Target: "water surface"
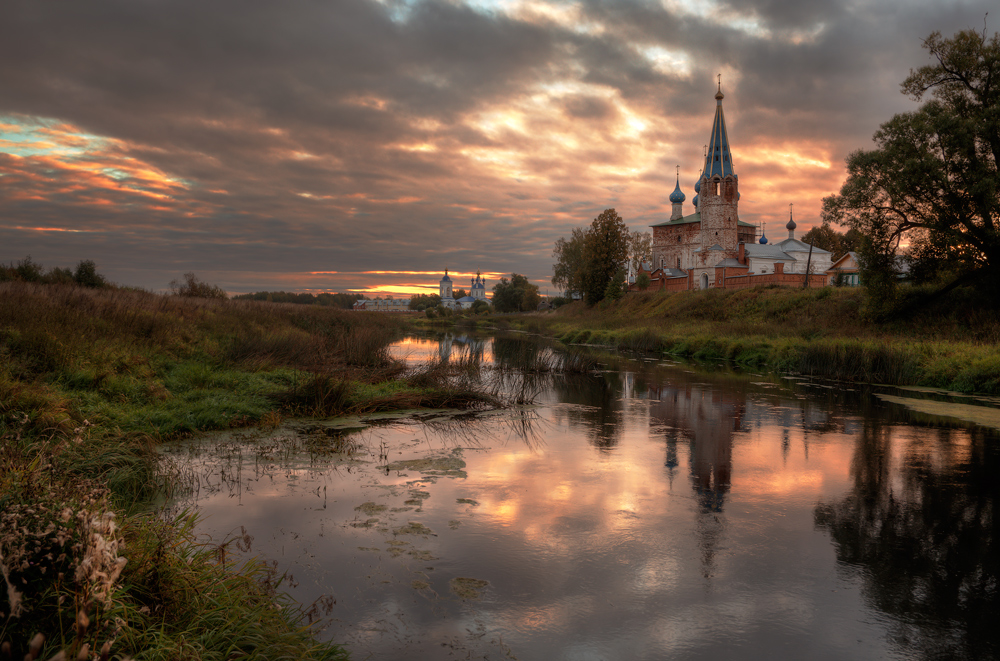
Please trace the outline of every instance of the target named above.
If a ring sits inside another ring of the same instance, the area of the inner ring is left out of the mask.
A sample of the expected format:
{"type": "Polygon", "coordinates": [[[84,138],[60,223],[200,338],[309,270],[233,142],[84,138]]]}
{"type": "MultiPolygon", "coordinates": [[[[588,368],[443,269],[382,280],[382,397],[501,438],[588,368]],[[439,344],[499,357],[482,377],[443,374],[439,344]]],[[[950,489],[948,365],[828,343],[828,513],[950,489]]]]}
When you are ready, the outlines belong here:
{"type": "MultiPolygon", "coordinates": [[[[174,505],[195,507],[201,516],[200,531],[218,540],[245,530],[253,538],[251,550],[290,574],[284,588],[316,615],[324,637],[345,643],[357,659],[775,659],[987,658],[998,656],[997,578],[1000,567],[994,512],[1000,456],[997,431],[956,418],[932,416],[877,395],[957,403],[941,393],[874,389],[638,359],[594,373],[543,376],[536,405],[470,415],[444,411],[337,423],[291,421],[270,434],[216,434],[168,446],[167,452],[189,477],[192,491],[174,505]]],[[[491,340],[450,335],[439,340],[411,339],[393,351],[414,361],[472,355],[489,368],[514,356],[549,351],[526,337],[491,340]]],[[[961,404],[996,409],[997,401],[964,398],[961,404]]]]}

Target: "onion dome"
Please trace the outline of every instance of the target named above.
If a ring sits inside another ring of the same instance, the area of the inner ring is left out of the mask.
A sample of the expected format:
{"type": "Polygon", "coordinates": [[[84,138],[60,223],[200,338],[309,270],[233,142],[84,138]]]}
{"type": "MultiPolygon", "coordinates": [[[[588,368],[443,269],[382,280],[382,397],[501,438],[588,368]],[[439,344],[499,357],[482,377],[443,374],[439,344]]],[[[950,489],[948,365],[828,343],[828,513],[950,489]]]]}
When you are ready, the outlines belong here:
{"type": "Polygon", "coordinates": [[[700,193],[701,185],[701,180],[703,176],[703,172],[699,177],[695,184],[694,189],[696,193],[700,193]]]}
{"type": "Polygon", "coordinates": [[[696,194],[693,199],[693,204],[695,207],[696,209],[698,206],[699,198],[700,197],[696,194]]]}
{"type": "Polygon", "coordinates": [[[762,232],[760,240],[759,239],[759,244],[764,245],[768,244],[768,240],[765,234],[765,230],[762,226],[762,232]]]}
{"type": "Polygon", "coordinates": [[[447,268],[445,274],[441,280],[441,282],[451,282],[451,278],[448,275],[448,273],[447,268]]]}
{"type": "Polygon", "coordinates": [[[786,229],[791,230],[795,230],[797,226],[793,219],[791,217],[786,225],[786,229]]]}
{"type": "Polygon", "coordinates": [[[670,194],[669,198],[670,202],[675,203],[683,203],[686,198],[685,194],[681,190],[679,184],[679,177],[674,191],[670,194]]]}

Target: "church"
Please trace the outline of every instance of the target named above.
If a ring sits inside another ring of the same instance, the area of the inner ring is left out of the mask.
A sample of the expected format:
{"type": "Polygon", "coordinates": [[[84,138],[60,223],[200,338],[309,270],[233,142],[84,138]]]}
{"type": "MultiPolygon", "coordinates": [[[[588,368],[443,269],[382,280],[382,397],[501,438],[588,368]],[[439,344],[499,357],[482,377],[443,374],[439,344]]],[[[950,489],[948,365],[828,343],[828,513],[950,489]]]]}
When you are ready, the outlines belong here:
{"type": "Polygon", "coordinates": [[[453,282],[446,269],[445,273],[439,284],[439,293],[441,300],[441,305],[451,309],[470,309],[477,300],[481,300],[486,301],[485,285],[485,281],[478,270],[475,278],[471,279],[470,291],[468,295],[457,299],[453,298],[453,282]]]}
{"type": "Polygon", "coordinates": [[[701,174],[694,188],[694,213],[684,215],[685,196],[680,187],[679,168],[675,188],[669,199],[672,204],[670,219],[652,225],[652,263],[641,268],[651,273],[651,288],[668,290],[703,289],[714,287],[737,288],[767,284],[822,286],[826,281],[825,271],[830,268],[832,255],[827,251],[806,244],[794,238],[796,224],[789,213],[788,239],[771,245],[762,232],[758,243],[756,226],[739,219],[739,177],[735,170],[722,105],[724,97],[719,82],[714,120],[701,174]]]}

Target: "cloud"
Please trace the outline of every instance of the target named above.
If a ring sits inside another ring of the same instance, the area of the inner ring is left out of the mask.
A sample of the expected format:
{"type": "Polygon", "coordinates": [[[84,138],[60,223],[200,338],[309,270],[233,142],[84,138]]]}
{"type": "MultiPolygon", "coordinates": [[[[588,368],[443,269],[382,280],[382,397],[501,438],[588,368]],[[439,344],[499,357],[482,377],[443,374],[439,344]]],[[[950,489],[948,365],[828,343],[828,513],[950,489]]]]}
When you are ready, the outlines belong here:
{"type": "Polygon", "coordinates": [[[114,279],[159,290],[185,270],[212,277],[233,291],[322,286],[335,289],[413,286],[412,276],[361,273],[374,270],[441,272],[444,268],[524,273],[543,286],[551,275],[551,244],[613,205],[635,229],[668,216],[676,164],[689,199],[712,118],[716,75],[721,72],[735,163],[741,175],[741,217],[755,223],[783,217],[791,201],[804,230],[817,220],[821,197],[839,188],[846,153],[867,145],[878,123],[914,105],[897,91],[909,69],[927,61],[919,42],[934,28],[948,33],[981,22],[987,4],[786,1],[602,2],[376,0],[135,3],[122,0],[38,3],[13,0],[0,27],[0,236],[7,261],[30,255],[53,267],[91,258],[114,279]]]}

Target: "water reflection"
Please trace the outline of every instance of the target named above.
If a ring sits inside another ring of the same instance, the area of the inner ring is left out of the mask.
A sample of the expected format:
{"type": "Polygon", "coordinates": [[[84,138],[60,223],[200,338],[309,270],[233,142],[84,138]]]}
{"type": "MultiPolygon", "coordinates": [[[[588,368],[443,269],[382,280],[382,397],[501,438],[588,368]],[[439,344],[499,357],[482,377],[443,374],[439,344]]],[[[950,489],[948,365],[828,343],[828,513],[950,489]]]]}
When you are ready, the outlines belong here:
{"type": "Polygon", "coordinates": [[[484,341],[453,335],[410,342],[411,356],[483,361],[499,372],[526,373],[541,387],[538,405],[472,415],[431,414],[418,419],[352,421],[364,431],[302,426],[284,428],[275,437],[179,444],[172,451],[205,485],[182,504],[201,510],[204,530],[217,535],[246,526],[259,552],[296,576],[293,596],[305,604],[329,593],[338,601],[326,635],[349,644],[358,658],[502,658],[508,654],[524,659],[908,658],[984,658],[996,655],[998,634],[988,625],[996,605],[998,559],[993,508],[999,439],[976,429],[914,427],[906,410],[882,404],[868,393],[826,384],[638,361],[620,365],[602,354],[603,369],[564,369],[584,364],[521,335],[484,341]],[[463,598],[452,586],[460,577],[488,581],[478,598],[463,598]],[[330,450],[351,441],[349,457],[330,450]]]}
{"type": "Polygon", "coordinates": [[[865,596],[873,607],[893,617],[890,635],[896,644],[925,658],[987,659],[999,656],[997,626],[1000,554],[995,504],[1000,496],[1000,454],[997,450],[997,435],[982,430],[922,429],[888,424],[873,418],[863,427],[851,465],[853,487],[843,498],[816,506],[816,525],[828,531],[836,543],[838,559],[856,570],[866,586],[865,596]]]}

